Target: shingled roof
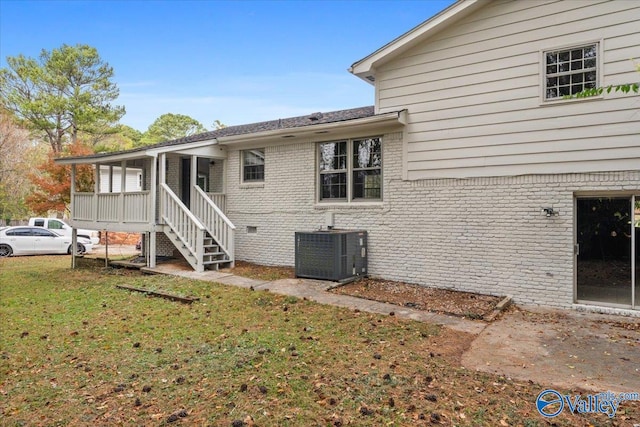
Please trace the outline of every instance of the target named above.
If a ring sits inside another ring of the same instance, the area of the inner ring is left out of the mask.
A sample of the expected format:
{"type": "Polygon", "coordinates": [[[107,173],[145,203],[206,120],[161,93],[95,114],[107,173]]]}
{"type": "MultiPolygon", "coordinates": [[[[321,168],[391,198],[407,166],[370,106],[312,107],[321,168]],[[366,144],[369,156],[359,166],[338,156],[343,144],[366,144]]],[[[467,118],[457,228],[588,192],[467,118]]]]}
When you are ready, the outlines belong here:
{"type": "Polygon", "coordinates": [[[223,137],[256,134],[256,133],[281,129],[297,128],[322,124],[333,123],[369,117],[374,116],[374,106],[368,106],[356,108],[322,113],[319,112],[307,115],[241,125],[227,127],[202,133],[192,135],[178,139],[155,144],[115,153],[113,152],[97,154],[89,157],[100,157],[110,155],[146,150],[152,148],[166,147],[214,139],[223,137]]]}

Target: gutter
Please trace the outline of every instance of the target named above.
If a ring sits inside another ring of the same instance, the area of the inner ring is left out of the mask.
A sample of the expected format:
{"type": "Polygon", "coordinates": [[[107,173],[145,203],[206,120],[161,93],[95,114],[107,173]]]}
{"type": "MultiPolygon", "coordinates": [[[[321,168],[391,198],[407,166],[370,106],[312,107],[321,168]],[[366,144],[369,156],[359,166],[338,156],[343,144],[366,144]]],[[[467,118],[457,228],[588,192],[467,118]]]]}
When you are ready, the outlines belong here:
{"type": "Polygon", "coordinates": [[[407,121],[407,110],[402,110],[379,114],[364,118],[290,128],[277,129],[249,134],[220,137],[217,140],[220,145],[233,145],[262,143],[266,142],[277,143],[277,142],[284,143],[294,141],[299,141],[305,137],[305,142],[311,139],[325,139],[330,138],[334,135],[340,137],[347,133],[359,133],[381,129],[406,125],[407,121]]]}

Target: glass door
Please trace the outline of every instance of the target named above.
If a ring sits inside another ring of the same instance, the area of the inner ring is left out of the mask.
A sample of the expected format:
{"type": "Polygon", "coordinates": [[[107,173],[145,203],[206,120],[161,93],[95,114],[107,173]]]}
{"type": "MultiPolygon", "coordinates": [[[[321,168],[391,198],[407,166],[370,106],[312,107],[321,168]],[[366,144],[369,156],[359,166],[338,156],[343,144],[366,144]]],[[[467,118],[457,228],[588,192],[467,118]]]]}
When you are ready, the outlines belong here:
{"type": "Polygon", "coordinates": [[[638,252],[634,246],[638,246],[637,235],[639,228],[634,213],[639,206],[633,197],[586,197],[577,199],[576,245],[577,271],[576,299],[580,301],[601,303],[614,305],[633,306],[638,294],[638,286],[633,287],[633,282],[637,277],[638,252]]]}

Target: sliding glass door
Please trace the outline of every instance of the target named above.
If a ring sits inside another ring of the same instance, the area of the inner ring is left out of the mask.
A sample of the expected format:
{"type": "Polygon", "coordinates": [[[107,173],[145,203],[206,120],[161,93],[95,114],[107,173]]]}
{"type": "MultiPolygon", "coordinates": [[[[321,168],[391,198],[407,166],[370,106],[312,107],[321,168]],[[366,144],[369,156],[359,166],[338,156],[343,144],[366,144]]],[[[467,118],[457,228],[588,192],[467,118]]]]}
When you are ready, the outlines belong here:
{"type": "Polygon", "coordinates": [[[640,308],[640,287],[638,270],[640,266],[640,201],[640,197],[627,196],[623,197],[581,197],[576,200],[576,243],[577,269],[576,300],[583,302],[640,308]]]}

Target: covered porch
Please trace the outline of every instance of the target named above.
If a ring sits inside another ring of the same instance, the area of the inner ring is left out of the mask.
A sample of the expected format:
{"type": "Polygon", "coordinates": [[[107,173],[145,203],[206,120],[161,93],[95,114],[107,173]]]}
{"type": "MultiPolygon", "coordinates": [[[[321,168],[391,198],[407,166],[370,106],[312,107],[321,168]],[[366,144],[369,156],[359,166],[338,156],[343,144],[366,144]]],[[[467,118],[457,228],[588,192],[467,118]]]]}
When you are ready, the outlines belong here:
{"type": "Polygon", "coordinates": [[[71,208],[70,223],[72,227],[117,232],[141,233],[144,237],[143,250],[149,267],[156,266],[156,256],[169,256],[177,249],[197,271],[202,271],[208,265],[233,264],[234,226],[226,216],[225,178],[226,166],[226,151],[213,141],[203,141],[196,144],[133,150],[127,152],[58,159],[58,163],[71,165],[71,208]],[[93,175],[92,192],[88,187],[81,168],[91,167],[93,175]]]}

